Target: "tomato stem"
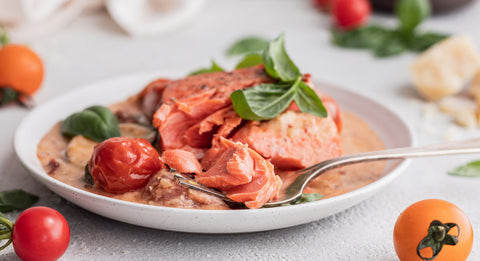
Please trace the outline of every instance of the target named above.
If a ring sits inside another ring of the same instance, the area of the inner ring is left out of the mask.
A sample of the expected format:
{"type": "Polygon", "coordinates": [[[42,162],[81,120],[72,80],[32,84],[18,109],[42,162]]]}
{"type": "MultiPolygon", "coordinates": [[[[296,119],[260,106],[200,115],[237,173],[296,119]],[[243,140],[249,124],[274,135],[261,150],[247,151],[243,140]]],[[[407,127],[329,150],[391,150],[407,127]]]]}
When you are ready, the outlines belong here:
{"type": "Polygon", "coordinates": [[[416,250],[419,257],[424,260],[431,260],[435,259],[442,249],[444,245],[456,245],[458,242],[458,237],[460,234],[460,228],[457,224],[453,223],[443,223],[437,220],[435,220],[430,223],[430,225],[428,229],[428,233],[426,237],[422,239],[418,245],[416,250]],[[433,253],[431,257],[427,257],[423,256],[419,251],[425,248],[431,248],[433,253]],[[457,227],[458,232],[456,236],[447,233],[454,227],[457,227]]]}
{"type": "Polygon", "coordinates": [[[1,245],[0,246],[0,251],[7,247],[12,241],[12,234],[11,236],[13,226],[13,222],[12,222],[9,220],[0,212],[0,241],[7,240],[8,240],[5,244],[1,245]]]}
{"type": "Polygon", "coordinates": [[[1,31],[0,38],[0,43],[2,46],[6,45],[10,42],[9,39],[6,29],[2,26],[1,28],[0,26],[1,31]]]}

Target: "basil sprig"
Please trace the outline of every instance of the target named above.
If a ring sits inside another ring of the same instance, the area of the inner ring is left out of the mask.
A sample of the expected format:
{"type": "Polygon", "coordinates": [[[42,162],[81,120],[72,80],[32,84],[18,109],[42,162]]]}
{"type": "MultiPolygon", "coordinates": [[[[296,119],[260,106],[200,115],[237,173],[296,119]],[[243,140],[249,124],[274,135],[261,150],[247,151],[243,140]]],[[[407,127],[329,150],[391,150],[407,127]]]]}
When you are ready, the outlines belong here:
{"type": "Polygon", "coordinates": [[[246,68],[249,67],[257,65],[263,64],[263,59],[261,54],[255,53],[250,53],[243,57],[243,59],[236,65],[236,69],[246,68]]]}
{"type": "Polygon", "coordinates": [[[255,36],[251,36],[249,37],[243,38],[234,43],[227,51],[227,55],[230,56],[244,55],[245,54],[259,52],[265,49],[266,47],[269,43],[269,41],[263,38],[255,36]]]}
{"type": "Polygon", "coordinates": [[[222,72],[225,70],[220,66],[212,59],[211,62],[211,67],[209,68],[202,68],[192,72],[187,75],[189,76],[201,74],[215,72],[222,72]]]}
{"type": "Polygon", "coordinates": [[[453,170],[448,172],[448,174],[453,176],[472,177],[480,177],[480,161],[474,161],[458,167],[453,170]]]}
{"type": "Polygon", "coordinates": [[[294,100],[301,111],[308,112],[320,117],[327,117],[327,112],[322,102],[315,92],[305,83],[301,81],[302,76],[299,70],[287,54],[284,44],[284,36],[283,34],[268,44],[263,52],[262,59],[264,63],[266,72],[273,78],[279,80],[279,83],[262,84],[243,90],[237,90],[230,95],[232,101],[233,107],[237,114],[244,119],[257,121],[273,119],[287,108],[294,100]]]}
{"type": "Polygon", "coordinates": [[[398,0],[395,10],[399,23],[398,29],[391,29],[376,25],[371,25],[365,26],[349,31],[341,31],[337,29],[332,29],[332,43],[337,46],[347,48],[370,49],[375,56],[380,57],[387,57],[399,54],[409,50],[417,52],[423,51],[440,41],[448,37],[449,35],[431,32],[422,34],[417,32],[416,29],[420,23],[429,17],[430,13],[430,4],[428,0],[398,0]]]}
{"type": "Polygon", "coordinates": [[[0,192],[0,212],[7,212],[15,210],[20,210],[25,209],[37,202],[39,198],[36,196],[20,189],[5,191],[0,192]]]}
{"type": "Polygon", "coordinates": [[[61,133],[66,136],[71,137],[77,135],[81,135],[98,142],[101,142],[106,139],[121,136],[117,117],[107,108],[102,106],[92,106],[82,111],[72,114],[63,121],[61,128],[61,133]]]}

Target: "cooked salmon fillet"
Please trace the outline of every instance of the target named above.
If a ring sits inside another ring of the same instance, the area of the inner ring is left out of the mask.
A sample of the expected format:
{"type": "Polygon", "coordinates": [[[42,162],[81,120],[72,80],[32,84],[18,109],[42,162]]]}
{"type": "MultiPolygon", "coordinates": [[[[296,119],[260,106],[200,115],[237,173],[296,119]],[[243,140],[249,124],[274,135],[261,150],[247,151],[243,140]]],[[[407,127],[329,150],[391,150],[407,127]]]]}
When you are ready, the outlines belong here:
{"type": "MultiPolygon", "coordinates": [[[[304,168],[324,160],[340,156],[342,152],[340,132],[342,128],[342,115],[338,105],[330,96],[320,92],[318,94],[328,112],[328,117],[322,118],[300,111],[297,105],[293,102],[286,111],[270,121],[244,121],[233,109],[230,98],[231,93],[236,90],[248,88],[263,83],[275,82],[266,73],[262,65],[228,72],[218,72],[191,76],[184,79],[172,81],[162,79],[152,82],[142,93],[142,107],[147,116],[152,115],[152,125],[159,129],[160,147],[163,152],[162,157],[166,164],[180,172],[195,173],[198,182],[207,186],[221,190],[228,197],[235,201],[242,202],[249,208],[259,208],[269,201],[277,197],[282,180],[275,174],[275,170],[288,170],[304,168]]],[[[305,74],[302,80],[313,87],[310,74],[305,74]]]]}
{"type": "Polygon", "coordinates": [[[271,161],[277,169],[298,169],[307,167],[321,161],[342,155],[341,138],[339,134],[337,126],[330,116],[326,118],[322,118],[306,113],[288,110],[272,120],[263,122],[253,121],[247,124],[235,133],[231,140],[244,143],[267,159],[271,161]]]}
{"type": "Polygon", "coordinates": [[[249,208],[260,208],[267,202],[277,197],[281,184],[280,178],[276,175],[272,164],[246,145],[238,142],[232,142],[224,138],[220,138],[220,147],[217,152],[216,156],[210,167],[207,171],[196,176],[198,182],[207,186],[219,189],[224,192],[227,197],[235,201],[244,203],[249,208]]]}
{"type": "MultiPolygon", "coordinates": [[[[156,84],[150,84],[149,90],[145,90],[144,106],[147,113],[152,105],[146,103],[149,93],[153,93],[156,98],[151,100],[159,100],[158,109],[153,116],[153,125],[159,129],[161,144],[162,149],[183,149],[193,152],[199,158],[203,157],[203,152],[212,144],[209,140],[218,129],[214,127],[221,127],[214,122],[222,122],[230,117],[227,113],[228,109],[216,115],[211,115],[220,110],[225,109],[231,105],[230,95],[233,91],[272,81],[267,75],[262,65],[228,72],[219,72],[192,76],[179,80],[167,82],[160,81],[156,84]],[[203,126],[194,126],[197,124],[203,124],[203,126]],[[225,112],[225,116],[220,114],[225,112]]],[[[240,118],[228,120],[229,123],[240,122],[240,118]]]]}

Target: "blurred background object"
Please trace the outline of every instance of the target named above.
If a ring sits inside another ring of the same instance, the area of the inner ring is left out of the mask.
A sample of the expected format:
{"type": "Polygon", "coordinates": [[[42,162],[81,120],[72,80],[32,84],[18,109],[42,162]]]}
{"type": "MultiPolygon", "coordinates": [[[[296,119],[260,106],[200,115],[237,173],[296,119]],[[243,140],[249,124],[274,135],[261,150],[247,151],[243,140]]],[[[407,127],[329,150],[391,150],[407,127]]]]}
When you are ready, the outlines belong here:
{"type": "Polygon", "coordinates": [[[133,36],[150,36],[172,31],[190,21],[193,16],[199,12],[205,0],[137,0],[133,1],[129,0],[0,0],[0,25],[8,29],[11,38],[17,41],[28,41],[40,37],[57,30],[71,22],[84,12],[106,8],[114,21],[129,34],[133,36]]]}
{"type": "MultiPolygon", "coordinates": [[[[475,0],[430,0],[431,5],[434,13],[441,13],[445,12],[452,11],[474,1],[475,0]]],[[[370,0],[374,9],[375,10],[387,12],[393,12],[393,8],[398,0],[370,0]]]]}

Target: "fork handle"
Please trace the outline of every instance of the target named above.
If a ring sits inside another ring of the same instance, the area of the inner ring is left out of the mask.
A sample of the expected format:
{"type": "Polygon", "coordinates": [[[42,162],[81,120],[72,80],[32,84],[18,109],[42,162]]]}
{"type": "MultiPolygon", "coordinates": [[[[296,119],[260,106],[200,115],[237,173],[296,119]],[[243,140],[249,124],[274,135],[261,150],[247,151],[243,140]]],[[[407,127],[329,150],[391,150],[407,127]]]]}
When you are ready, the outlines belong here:
{"type": "Polygon", "coordinates": [[[314,165],[304,170],[310,170],[311,175],[305,175],[303,179],[303,184],[302,191],[309,182],[323,173],[328,170],[339,167],[352,164],[370,161],[397,159],[402,159],[420,157],[442,156],[446,155],[463,154],[480,153],[480,139],[472,139],[468,140],[448,142],[438,144],[412,147],[397,148],[379,151],[374,151],[356,154],[348,155],[328,160],[314,165]]]}

